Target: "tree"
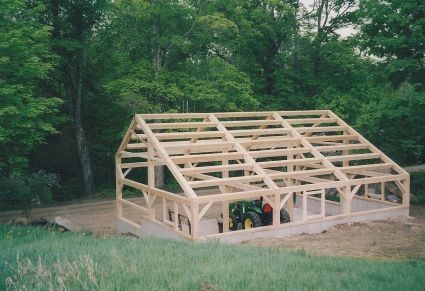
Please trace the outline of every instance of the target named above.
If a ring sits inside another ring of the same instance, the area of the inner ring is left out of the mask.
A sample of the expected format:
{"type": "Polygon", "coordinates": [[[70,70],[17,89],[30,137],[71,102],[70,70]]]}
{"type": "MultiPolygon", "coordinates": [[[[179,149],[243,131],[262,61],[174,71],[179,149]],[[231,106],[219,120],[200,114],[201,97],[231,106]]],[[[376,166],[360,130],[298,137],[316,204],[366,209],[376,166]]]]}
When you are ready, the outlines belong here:
{"type": "Polygon", "coordinates": [[[0,12],[0,101],[1,106],[0,113],[0,171],[9,174],[16,174],[28,167],[28,155],[35,146],[45,141],[46,136],[57,132],[54,126],[60,121],[57,115],[61,100],[57,98],[51,98],[40,90],[39,84],[41,80],[46,80],[53,67],[53,55],[49,48],[50,27],[39,22],[45,7],[38,2],[30,2],[23,0],[2,1],[0,12]]]}
{"type": "Polygon", "coordinates": [[[362,38],[361,44],[368,54],[381,58],[385,66],[386,71],[393,84],[397,86],[406,81],[417,85],[419,90],[425,90],[425,70],[424,66],[425,58],[425,5],[424,1],[418,0],[366,0],[362,2],[361,8],[364,24],[361,28],[362,38]]]}
{"type": "Polygon", "coordinates": [[[99,23],[102,17],[106,2],[102,0],[49,0],[48,22],[53,28],[53,48],[56,54],[60,56],[59,65],[55,75],[58,81],[61,85],[58,89],[58,93],[61,94],[67,103],[74,130],[74,134],[83,181],[83,186],[85,194],[90,194],[94,192],[94,180],[89,148],[84,121],[86,113],[84,109],[85,101],[88,92],[89,78],[88,65],[89,61],[86,54],[88,44],[93,34],[95,26],[99,23]]]}
{"type": "Polygon", "coordinates": [[[425,92],[416,92],[413,85],[404,82],[395,92],[392,88],[387,88],[383,90],[369,103],[362,107],[364,114],[358,119],[357,124],[358,128],[375,144],[387,154],[399,163],[403,165],[409,165],[417,163],[425,162],[425,92]]]}

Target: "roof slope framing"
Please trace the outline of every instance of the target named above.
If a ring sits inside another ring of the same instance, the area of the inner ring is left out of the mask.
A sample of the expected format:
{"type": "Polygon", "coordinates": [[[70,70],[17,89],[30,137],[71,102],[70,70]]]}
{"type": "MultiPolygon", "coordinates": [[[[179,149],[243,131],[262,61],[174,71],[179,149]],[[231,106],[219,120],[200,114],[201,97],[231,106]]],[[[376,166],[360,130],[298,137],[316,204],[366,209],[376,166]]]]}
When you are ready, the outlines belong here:
{"type": "MultiPolygon", "coordinates": [[[[385,201],[385,183],[392,182],[399,188],[403,206],[409,207],[409,174],[405,171],[331,111],[327,110],[307,111],[239,112],[219,113],[143,114],[136,114],[116,154],[116,171],[118,216],[122,217],[123,204],[139,209],[149,219],[167,224],[178,232],[178,210],[186,215],[191,225],[190,237],[196,240],[199,236],[199,222],[213,203],[222,202],[224,232],[228,232],[228,203],[232,201],[262,197],[275,208],[293,208],[293,195],[306,192],[333,188],[341,200],[343,215],[351,214],[352,200],[362,186],[364,199],[369,199],[369,184],[381,184],[381,195],[373,199],[385,201]],[[155,169],[159,166],[165,166],[183,191],[180,195],[155,187],[155,169]],[[144,193],[145,205],[141,206],[122,198],[122,190],[125,185],[139,189],[144,193]],[[137,168],[146,168],[147,177],[144,184],[131,176],[130,172],[137,168]],[[155,213],[155,205],[161,198],[164,205],[160,216],[155,213]],[[165,212],[169,205],[175,210],[171,220],[165,212]]],[[[273,225],[278,226],[278,212],[274,210],[273,225]]]]}

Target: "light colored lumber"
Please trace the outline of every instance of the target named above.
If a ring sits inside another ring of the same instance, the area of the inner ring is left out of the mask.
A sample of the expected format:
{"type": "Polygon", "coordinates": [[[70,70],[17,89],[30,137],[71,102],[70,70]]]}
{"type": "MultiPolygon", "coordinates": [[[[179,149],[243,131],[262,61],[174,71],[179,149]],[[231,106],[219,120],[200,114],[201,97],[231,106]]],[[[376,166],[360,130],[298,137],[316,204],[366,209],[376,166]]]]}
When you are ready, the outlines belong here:
{"type": "Polygon", "coordinates": [[[249,176],[235,177],[216,179],[207,180],[199,181],[191,181],[187,183],[193,188],[199,188],[215,186],[224,185],[234,182],[237,183],[245,183],[262,181],[264,177],[265,176],[259,175],[255,175],[253,176],[249,176]]]}
{"type": "Polygon", "coordinates": [[[373,152],[379,153],[381,155],[381,159],[386,162],[394,164],[393,165],[393,167],[398,173],[403,174],[408,174],[405,170],[398,165],[392,160],[377,148],[365,138],[356,131],[330,110],[329,109],[328,114],[329,116],[337,119],[338,124],[347,128],[348,129],[346,131],[350,134],[354,135],[358,135],[359,139],[360,142],[369,146],[367,147],[373,152]]]}
{"type": "MultiPolygon", "coordinates": [[[[217,123],[209,122],[177,122],[173,123],[151,123],[147,125],[150,129],[181,129],[194,128],[198,128],[215,127],[217,123]]],[[[140,119],[140,115],[135,115],[139,116],[140,119]]]]}
{"type": "MultiPolygon", "coordinates": [[[[200,132],[194,131],[196,132],[171,132],[159,133],[155,133],[155,135],[160,141],[165,140],[183,139],[198,138],[218,138],[223,136],[223,133],[218,131],[206,131],[200,132]]],[[[142,138],[146,139],[146,135],[142,134],[139,134],[136,136],[133,135],[133,138],[142,138]]]]}
{"type": "Polygon", "coordinates": [[[146,122],[136,114],[135,118],[136,118],[137,123],[144,131],[148,138],[149,142],[151,142],[160,156],[167,162],[167,166],[176,179],[180,186],[188,197],[192,198],[196,197],[196,195],[192,188],[187,185],[186,181],[182,175],[179,171],[177,166],[173,163],[166,150],[162,146],[156,138],[154,134],[151,129],[147,126],[146,122]]]}
{"type": "Polygon", "coordinates": [[[369,145],[365,144],[343,144],[345,145],[340,145],[322,146],[316,146],[315,149],[321,152],[329,152],[345,150],[367,149],[369,149],[369,145]]]}
{"type": "Polygon", "coordinates": [[[244,170],[252,169],[253,165],[254,164],[234,164],[230,165],[225,165],[209,166],[197,167],[187,168],[183,168],[179,171],[185,175],[186,174],[209,173],[214,172],[231,171],[244,170]]]}
{"type": "Polygon", "coordinates": [[[280,167],[292,165],[302,165],[312,163],[319,163],[323,161],[323,159],[321,158],[306,158],[304,159],[282,160],[273,161],[257,162],[261,167],[265,168],[280,167]]]}
{"type": "Polygon", "coordinates": [[[221,124],[226,127],[238,127],[251,126],[270,125],[277,125],[281,124],[277,121],[275,120],[243,120],[239,121],[223,121],[219,124],[221,124]]]}
{"type": "Polygon", "coordinates": [[[346,128],[342,126],[332,126],[320,127],[316,126],[318,127],[294,127],[294,129],[300,133],[320,132],[329,132],[340,131],[344,131],[346,128]]]}
{"type": "Polygon", "coordinates": [[[342,171],[346,171],[352,173],[358,170],[372,170],[389,169],[393,167],[393,164],[391,163],[382,163],[378,164],[360,165],[354,166],[340,167],[338,168],[342,171]]]}
{"type": "Polygon", "coordinates": [[[172,156],[171,159],[177,164],[182,164],[188,162],[194,163],[201,162],[223,161],[226,160],[238,160],[243,158],[243,154],[236,152],[232,152],[228,153],[222,153],[204,154],[200,154],[184,156],[172,156]]]}
{"type": "Polygon", "coordinates": [[[355,154],[349,155],[333,156],[329,156],[325,157],[330,161],[332,162],[343,161],[362,160],[377,159],[381,158],[380,157],[380,155],[375,153],[368,153],[366,154],[355,154]]]}
{"type": "Polygon", "coordinates": [[[187,150],[200,152],[201,151],[208,151],[221,149],[226,148],[230,148],[235,144],[231,142],[218,141],[206,143],[201,142],[180,144],[174,143],[162,143],[163,147],[169,151],[182,150],[187,150]]]}
{"type": "Polygon", "coordinates": [[[271,138],[266,138],[251,140],[253,139],[239,140],[238,139],[238,143],[244,146],[262,145],[266,145],[271,147],[275,145],[282,144],[288,144],[299,143],[301,139],[299,138],[290,137],[286,138],[278,137],[275,137],[271,138]]]}
{"type": "Polygon", "coordinates": [[[233,135],[231,136],[238,137],[243,136],[258,135],[262,136],[267,135],[271,135],[286,134],[292,131],[290,129],[280,128],[266,128],[264,129],[253,129],[233,130],[229,130],[229,133],[233,135]]]}
{"type": "Polygon", "coordinates": [[[323,135],[319,136],[310,136],[305,138],[310,142],[314,143],[328,141],[336,141],[349,140],[353,140],[353,141],[357,140],[357,135],[323,135]]]}
{"type": "Polygon", "coordinates": [[[317,124],[326,123],[334,123],[338,120],[335,118],[296,118],[292,119],[286,119],[287,122],[292,125],[293,124],[310,124],[319,123],[317,124]]]}
{"type": "MultiPolygon", "coordinates": [[[[410,181],[407,173],[333,113],[328,110],[304,110],[296,111],[159,114],[136,114],[127,131],[116,154],[116,196],[117,216],[122,219],[122,206],[128,205],[142,211],[143,218],[186,238],[190,237],[178,228],[178,211],[185,213],[191,224],[191,240],[205,239],[200,236],[199,224],[214,203],[220,203],[223,208],[224,233],[217,236],[232,235],[228,228],[228,206],[231,201],[257,199],[260,195],[277,210],[285,206],[292,215],[291,196],[303,193],[320,191],[320,214],[310,216],[304,212],[305,222],[290,222],[301,225],[313,221],[328,220],[324,215],[324,190],[332,188],[340,192],[342,213],[338,217],[351,217],[352,198],[358,190],[371,184],[381,184],[381,193],[376,201],[385,202],[385,183],[393,182],[399,187],[403,197],[403,207],[409,207],[410,181]],[[183,190],[184,196],[155,188],[154,166],[166,165],[183,190]],[[148,206],[145,208],[122,198],[123,185],[142,190],[148,206]],[[132,168],[148,167],[148,185],[126,178],[132,168]],[[157,220],[153,208],[157,200],[162,203],[162,219],[157,220]],[[374,160],[379,159],[383,162],[366,165],[350,165],[350,161],[374,160]],[[167,223],[167,206],[174,208],[174,221],[171,228],[167,223]],[[203,196],[203,191],[193,190],[210,187],[209,194],[203,196]],[[221,172],[221,178],[207,174],[221,172]],[[334,162],[342,162],[342,167],[334,166],[334,162]],[[235,177],[230,175],[231,170],[234,174],[243,175],[235,177]],[[356,154],[355,150],[368,150],[356,154]],[[126,163],[121,162],[126,159],[133,159],[126,163]]],[[[262,228],[268,230],[280,228],[279,212],[275,211],[272,225],[262,228]]],[[[370,214],[382,210],[371,210],[363,212],[370,214]]]]}
{"type": "Polygon", "coordinates": [[[295,154],[307,153],[311,151],[311,148],[289,148],[287,149],[279,149],[271,150],[269,149],[265,150],[261,150],[249,151],[250,156],[254,158],[276,157],[282,157],[295,154]]]}

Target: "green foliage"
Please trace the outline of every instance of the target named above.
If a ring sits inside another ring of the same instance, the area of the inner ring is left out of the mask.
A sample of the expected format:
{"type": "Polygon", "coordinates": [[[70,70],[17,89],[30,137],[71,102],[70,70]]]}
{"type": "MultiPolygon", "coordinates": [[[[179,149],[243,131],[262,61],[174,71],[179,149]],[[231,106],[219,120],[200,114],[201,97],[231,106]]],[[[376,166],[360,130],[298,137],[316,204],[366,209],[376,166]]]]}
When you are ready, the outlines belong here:
{"type": "Polygon", "coordinates": [[[424,141],[424,3],[413,0],[364,0],[358,8],[353,0],[319,0],[311,11],[299,1],[252,0],[184,1],[175,0],[57,1],[38,2],[21,0],[3,2],[0,15],[0,170],[5,176],[22,172],[28,167],[35,171],[40,169],[59,174],[63,185],[54,196],[66,200],[84,195],[83,186],[92,180],[81,174],[92,163],[95,183],[102,187],[113,187],[115,170],[113,157],[132,114],[150,112],[196,112],[311,109],[320,108],[333,110],[399,163],[406,165],[425,162],[424,141]],[[360,34],[342,40],[336,31],[353,24],[360,28],[360,34]],[[77,143],[75,136],[86,137],[90,160],[82,156],[83,143],[77,143]]]}
{"type": "Polygon", "coordinates": [[[423,159],[425,152],[425,114],[425,92],[415,92],[413,85],[404,84],[396,91],[389,90],[383,91],[376,99],[362,108],[363,112],[362,116],[358,120],[358,127],[369,139],[391,157],[401,164],[404,165],[414,164],[423,159]]]}
{"type": "Polygon", "coordinates": [[[53,66],[53,58],[49,46],[50,27],[41,24],[36,20],[44,11],[44,6],[37,2],[30,2],[22,0],[4,1],[0,10],[0,141],[1,146],[0,157],[0,171],[7,173],[18,173],[28,166],[27,156],[35,145],[45,142],[45,136],[56,132],[54,125],[59,121],[56,114],[61,101],[56,98],[46,98],[47,93],[39,91],[39,82],[46,79],[53,66]]]}
{"type": "Polygon", "coordinates": [[[361,10],[365,23],[361,28],[363,36],[362,43],[370,54],[383,58],[386,63],[386,70],[394,84],[397,85],[404,81],[415,83],[419,83],[423,91],[424,90],[425,80],[425,71],[424,67],[425,53],[425,2],[416,0],[368,0],[362,1],[361,10]]]}
{"type": "Polygon", "coordinates": [[[52,188],[58,186],[58,179],[57,175],[45,173],[40,171],[40,172],[26,174],[26,173],[16,176],[0,176],[0,202],[5,205],[15,205],[19,207],[23,210],[26,217],[30,217],[31,209],[36,205],[48,203],[52,201],[52,188]]]}
{"type": "Polygon", "coordinates": [[[425,203],[425,172],[420,172],[416,173],[412,173],[411,176],[411,183],[410,188],[411,186],[411,192],[414,196],[414,198],[410,200],[412,204],[421,204],[425,203]]]}

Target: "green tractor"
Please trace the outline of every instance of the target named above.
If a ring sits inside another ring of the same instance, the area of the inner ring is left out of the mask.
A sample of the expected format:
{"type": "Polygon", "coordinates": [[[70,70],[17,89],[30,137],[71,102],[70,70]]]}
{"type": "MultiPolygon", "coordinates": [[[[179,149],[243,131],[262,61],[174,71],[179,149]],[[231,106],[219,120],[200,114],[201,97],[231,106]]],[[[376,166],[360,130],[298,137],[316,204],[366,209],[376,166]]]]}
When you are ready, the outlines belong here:
{"type": "MultiPolygon", "coordinates": [[[[273,209],[269,203],[263,203],[263,197],[260,197],[260,199],[251,201],[245,200],[230,203],[229,208],[229,229],[233,231],[237,229],[240,221],[243,229],[248,229],[256,227],[271,225],[273,222],[273,209]]],[[[280,211],[280,223],[286,223],[290,222],[290,217],[287,211],[283,207],[280,211]]]]}

